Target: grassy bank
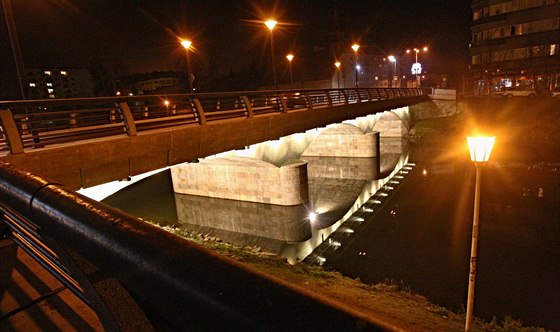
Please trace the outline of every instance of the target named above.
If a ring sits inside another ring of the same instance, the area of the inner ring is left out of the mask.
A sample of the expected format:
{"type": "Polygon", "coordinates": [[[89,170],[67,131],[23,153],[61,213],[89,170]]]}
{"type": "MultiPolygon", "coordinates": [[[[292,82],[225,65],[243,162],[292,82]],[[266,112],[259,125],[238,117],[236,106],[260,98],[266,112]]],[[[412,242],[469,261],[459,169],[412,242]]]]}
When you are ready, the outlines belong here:
{"type": "MultiPolygon", "coordinates": [[[[358,279],[354,280],[334,271],[329,271],[319,266],[312,266],[302,263],[298,263],[294,265],[288,264],[284,259],[263,251],[257,247],[243,247],[224,242],[220,239],[190,232],[184,232],[176,228],[165,227],[166,230],[201,244],[215,251],[234,259],[245,263],[254,268],[296,285],[320,294],[352,308],[361,313],[384,321],[402,331],[464,331],[465,313],[456,313],[431,303],[424,297],[414,293],[409,289],[392,280],[379,284],[368,285],[363,283],[358,279]]],[[[535,331],[544,332],[543,328],[523,327],[521,322],[509,318],[502,322],[485,322],[475,318],[475,329],[481,331],[535,331]]]]}

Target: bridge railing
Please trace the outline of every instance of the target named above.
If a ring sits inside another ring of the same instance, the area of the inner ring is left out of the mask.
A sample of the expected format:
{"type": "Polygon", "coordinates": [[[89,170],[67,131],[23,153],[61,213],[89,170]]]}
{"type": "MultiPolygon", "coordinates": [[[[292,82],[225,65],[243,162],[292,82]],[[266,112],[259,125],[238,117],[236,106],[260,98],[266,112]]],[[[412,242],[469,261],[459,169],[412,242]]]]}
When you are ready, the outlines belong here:
{"type": "Polygon", "coordinates": [[[204,247],[174,235],[125,213],[66,189],[62,186],[0,161],[0,231],[7,224],[13,238],[18,238],[18,243],[33,242],[42,254],[33,257],[64,272],[64,282],[95,310],[106,330],[138,330],[133,327],[138,320],[148,318],[156,330],[270,330],[275,331],[283,329],[299,331],[318,330],[394,330],[395,328],[373,317],[358,313],[354,309],[257,271],[230,258],[213,253],[204,247]],[[126,290],[125,294],[107,290],[108,284],[104,278],[115,280],[126,290]],[[134,305],[126,306],[120,296],[128,297],[129,293],[142,310],[137,312],[134,305]],[[57,258],[70,257],[65,261],[57,258]],[[68,269],[67,262],[74,266],[68,269]],[[127,312],[123,316],[123,305],[127,312]],[[75,278],[76,273],[83,278],[75,278]],[[135,312],[139,317],[129,314],[135,312]]]}
{"type": "Polygon", "coordinates": [[[297,111],[306,111],[316,108],[337,106],[363,102],[422,95],[422,89],[388,88],[359,88],[355,89],[321,89],[270,91],[252,91],[221,93],[183,94],[65,99],[31,100],[27,101],[0,101],[0,153],[22,154],[26,149],[47,147],[55,144],[66,143],[111,136],[133,136],[142,131],[155,130],[188,125],[205,125],[212,122],[246,118],[297,111]]]}

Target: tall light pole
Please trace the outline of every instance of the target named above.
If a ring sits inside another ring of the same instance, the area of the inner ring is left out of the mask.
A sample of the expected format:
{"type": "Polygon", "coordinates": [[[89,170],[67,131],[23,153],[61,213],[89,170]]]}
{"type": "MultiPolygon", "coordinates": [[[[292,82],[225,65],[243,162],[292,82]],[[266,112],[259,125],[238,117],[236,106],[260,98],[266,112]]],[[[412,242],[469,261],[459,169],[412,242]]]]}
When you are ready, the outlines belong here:
{"type": "MultiPolygon", "coordinates": [[[[428,47],[423,47],[422,50],[415,48],[411,50],[415,52],[415,62],[412,67],[412,73],[416,75],[417,87],[421,87],[420,75],[422,71],[422,67],[420,63],[418,61],[418,53],[422,51],[426,52],[428,51],[428,47]]],[[[410,49],[407,49],[406,53],[411,53],[410,49]]]]}
{"type": "Polygon", "coordinates": [[[496,137],[469,137],[467,138],[471,159],[475,163],[476,171],[475,193],[472,235],[470,263],[469,276],[467,305],[465,329],[466,332],[470,332],[472,328],[475,283],[477,256],[478,231],[479,217],[480,195],[481,168],[488,160],[496,137]]]}
{"type": "Polygon", "coordinates": [[[24,86],[24,64],[15,23],[12,11],[11,0],[2,0],[2,5],[4,12],[7,25],[7,28],[11,44],[12,51],[14,58],[15,65],[19,83],[20,91],[23,100],[27,99],[24,86]]]}
{"type": "Polygon", "coordinates": [[[358,50],[360,47],[361,46],[355,43],[350,47],[354,50],[355,56],[355,87],[357,88],[359,87],[358,70],[358,50]]]}
{"type": "Polygon", "coordinates": [[[183,47],[184,47],[186,51],[187,71],[188,90],[188,94],[193,92],[193,87],[192,76],[190,68],[190,62],[189,51],[192,45],[192,41],[184,39],[180,42],[183,47]]]}
{"type": "Polygon", "coordinates": [[[272,19],[265,22],[263,23],[266,25],[270,32],[271,53],[272,57],[272,62],[273,76],[275,88],[277,91],[278,89],[277,79],[276,72],[275,50],[274,45],[273,30],[276,25],[278,22],[275,20],[273,20],[272,19]]]}
{"type": "Polygon", "coordinates": [[[295,56],[291,53],[287,55],[286,56],[286,57],[288,61],[289,66],[290,84],[290,89],[293,89],[293,84],[292,67],[292,61],[294,57],[295,56]]]}
{"type": "Polygon", "coordinates": [[[341,63],[338,61],[336,61],[335,64],[334,64],[337,69],[337,89],[341,90],[340,89],[340,69],[341,63]]]}
{"type": "Polygon", "coordinates": [[[389,57],[388,55],[388,60],[394,64],[394,71],[391,80],[391,86],[392,88],[394,84],[392,83],[396,81],[395,77],[396,78],[397,77],[396,68],[396,57],[392,55],[390,55],[389,57]]]}

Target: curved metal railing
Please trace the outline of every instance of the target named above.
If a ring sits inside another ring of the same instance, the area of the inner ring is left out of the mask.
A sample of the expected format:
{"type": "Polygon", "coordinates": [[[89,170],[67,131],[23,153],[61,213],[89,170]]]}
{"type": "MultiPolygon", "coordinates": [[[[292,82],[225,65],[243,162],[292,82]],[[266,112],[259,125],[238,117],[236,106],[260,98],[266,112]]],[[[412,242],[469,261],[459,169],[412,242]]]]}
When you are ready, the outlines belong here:
{"type": "Polygon", "coordinates": [[[251,91],[219,93],[185,94],[89,98],[16,101],[0,101],[0,153],[19,154],[30,148],[41,148],[55,144],[68,143],[103,137],[123,135],[135,136],[140,132],[192,125],[205,125],[215,122],[264,116],[282,113],[311,110],[315,108],[339,106],[357,103],[422,95],[422,89],[394,88],[358,88],[354,89],[328,89],[265,91],[251,91]]]}

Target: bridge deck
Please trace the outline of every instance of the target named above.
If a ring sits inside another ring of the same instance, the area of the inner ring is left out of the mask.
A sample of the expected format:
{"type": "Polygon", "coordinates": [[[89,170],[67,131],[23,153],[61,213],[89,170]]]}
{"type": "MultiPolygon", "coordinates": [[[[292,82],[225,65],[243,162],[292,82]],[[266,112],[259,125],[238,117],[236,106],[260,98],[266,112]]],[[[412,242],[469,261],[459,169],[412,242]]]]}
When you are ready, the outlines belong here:
{"type": "Polygon", "coordinates": [[[65,331],[71,330],[84,331],[103,331],[102,326],[95,312],[58,281],[23,250],[10,239],[0,240],[0,293],[0,331],[30,331],[34,330],[65,331]]]}

